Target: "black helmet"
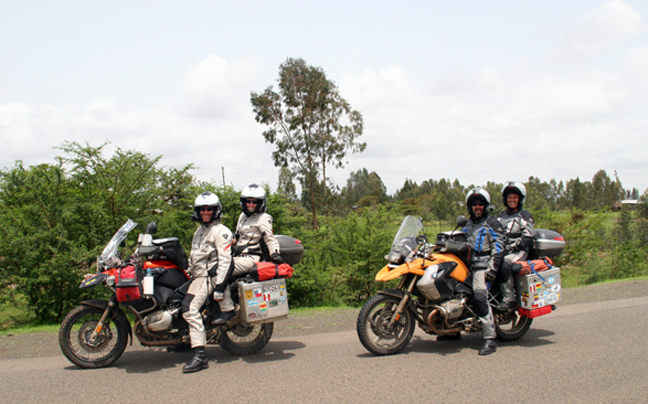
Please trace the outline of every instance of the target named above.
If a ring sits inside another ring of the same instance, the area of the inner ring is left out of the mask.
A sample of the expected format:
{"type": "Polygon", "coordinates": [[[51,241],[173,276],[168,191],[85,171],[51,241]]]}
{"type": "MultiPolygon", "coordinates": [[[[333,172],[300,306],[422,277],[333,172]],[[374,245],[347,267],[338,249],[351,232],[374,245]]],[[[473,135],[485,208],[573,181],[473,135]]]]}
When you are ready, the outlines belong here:
{"type": "Polygon", "coordinates": [[[505,207],[509,208],[507,202],[507,198],[509,194],[513,193],[518,195],[520,199],[518,207],[521,209],[525,200],[526,196],[526,189],[522,182],[515,181],[510,181],[505,183],[501,191],[503,199],[503,203],[505,207]]]}
{"type": "Polygon", "coordinates": [[[489,193],[485,190],[481,188],[472,188],[467,194],[465,200],[466,207],[468,212],[471,217],[474,217],[473,210],[472,212],[471,205],[476,201],[481,201],[484,205],[484,216],[488,215],[489,207],[491,202],[489,193]]]}
{"type": "Polygon", "coordinates": [[[202,217],[200,214],[200,207],[213,207],[212,215],[208,223],[216,220],[220,220],[222,216],[222,206],[220,201],[217,195],[211,192],[207,191],[202,193],[196,197],[194,204],[194,212],[191,219],[198,221],[202,223],[202,217]]]}
{"type": "Polygon", "coordinates": [[[248,216],[254,213],[263,213],[266,211],[266,207],[267,203],[265,190],[260,186],[256,184],[251,184],[245,187],[241,193],[240,202],[241,210],[248,216]],[[256,199],[258,202],[255,208],[252,212],[247,208],[246,201],[248,199],[256,199]]]}

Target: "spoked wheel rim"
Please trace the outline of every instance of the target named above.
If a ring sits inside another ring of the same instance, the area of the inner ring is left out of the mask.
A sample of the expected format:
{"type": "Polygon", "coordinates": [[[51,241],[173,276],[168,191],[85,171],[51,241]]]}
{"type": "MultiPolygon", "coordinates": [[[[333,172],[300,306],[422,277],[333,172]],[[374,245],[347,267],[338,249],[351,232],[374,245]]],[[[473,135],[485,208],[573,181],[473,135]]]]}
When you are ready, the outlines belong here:
{"type": "Polygon", "coordinates": [[[248,355],[257,353],[267,345],[273,333],[274,327],[274,323],[269,323],[252,325],[240,322],[236,326],[227,329],[223,335],[222,347],[228,352],[234,355],[248,355]]]}
{"type": "Polygon", "coordinates": [[[127,331],[119,325],[109,320],[104,323],[103,327],[93,337],[103,310],[93,307],[81,306],[73,310],[64,320],[59,335],[59,343],[64,354],[72,363],[83,368],[94,368],[107,366],[120,357],[126,347],[127,331]]]}
{"type": "Polygon", "coordinates": [[[362,309],[359,315],[357,327],[358,334],[360,339],[363,344],[370,352],[381,355],[396,353],[404,348],[410,341],[415,327],[413,315],[407,309],[402,312],[399,318],[394,318],[394,313],[399,301],[396,297],[378,295],[369,300],[362,309]]]}
{"type": "Polygon", "coordinates": [[[239,323],[235,328],[229,329],[226,333],[229,339],[234,343],[241,346],[248,346],[254,344],[254,343],[264,331],[263,327],[260,325],[246,325],[239,323]]]}
{"type": "Polygon", "coordinates": [[[512,310],[504,314],[498,315],[497,334],[498,339],[505,341],[511,341],[519,339],[527,333],[533,320],[525,316],[521,316],[518,310],[512,310]]]}

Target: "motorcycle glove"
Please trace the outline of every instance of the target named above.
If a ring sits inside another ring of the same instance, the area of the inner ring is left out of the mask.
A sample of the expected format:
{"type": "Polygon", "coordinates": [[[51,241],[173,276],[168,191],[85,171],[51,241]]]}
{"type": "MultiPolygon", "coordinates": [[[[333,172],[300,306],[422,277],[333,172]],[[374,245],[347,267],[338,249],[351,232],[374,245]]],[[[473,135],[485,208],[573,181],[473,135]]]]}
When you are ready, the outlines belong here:
{"type": "Polygon", "coordinates": [[[284,261],[280,254],[276,253],[274,253],[271,255],[271,259],[273,263],[278,264],[283,264],[284,262],[284,261]]]}

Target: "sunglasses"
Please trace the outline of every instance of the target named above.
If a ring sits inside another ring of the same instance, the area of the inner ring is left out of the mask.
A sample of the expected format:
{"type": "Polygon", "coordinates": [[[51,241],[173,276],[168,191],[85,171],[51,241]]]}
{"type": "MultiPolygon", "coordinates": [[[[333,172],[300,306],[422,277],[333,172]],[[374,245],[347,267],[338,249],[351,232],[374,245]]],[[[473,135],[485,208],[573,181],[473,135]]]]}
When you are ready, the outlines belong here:
{"type": "Polygon", "coordinates": [[[199,208],[199,211],[202,212],[212,212],[213,210],[213,208],[211,207],[203,207],[199,208]]]}
{"type": "Polygon", "coordinates": [[[483,203],[479,202],[476,202],[471,205],[471,206],[475,207],[478,206],[482,207],[485,206],[483,203]]]}
{"type": "Polygon", "coordinates": [[[245,200],[246,204],[255,204],[255,205],[259,203],[258,200],[250,199],[245,200]]]}

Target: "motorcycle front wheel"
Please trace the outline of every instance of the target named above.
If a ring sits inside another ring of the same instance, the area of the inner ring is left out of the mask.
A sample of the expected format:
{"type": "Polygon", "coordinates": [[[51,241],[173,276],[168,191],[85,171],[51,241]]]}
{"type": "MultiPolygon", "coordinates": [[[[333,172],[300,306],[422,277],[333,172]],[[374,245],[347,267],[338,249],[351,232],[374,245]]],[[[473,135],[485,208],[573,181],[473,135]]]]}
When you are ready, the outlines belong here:
{"type": "Polygon", "coordinates": [[[501,341],[514,341],[523,337],[529,330],[533,321],[533,319],[520,315],[518,310],[513,310],[497,318],[499,319],[496,327],[497,339],[501,341]]]}
{"type": "Polygon", "coordinates": [[[222,342],[221,346],[224,350],[233,355],[239,356],[255,354],[265,347],[272,336],[274,328],[274,323],[268,323],[257,325],[252,325],[239,322],[235,327],[226,329],[223,333],[222,342]]]}
{"type": "Polygon", "coordinates": [[[91,336],[105,310],[96,307],[86,306],[78,306],[69,313],[63,321],[59,333],[59,345],[65,357],[78,367],[88,369],[105,367],[111,365],[122,355],[126,347],[128,339],[128,330],[122,325],[107,319],[94,341],[91,340],[91,336]]]}
{"type": "Polygon", "coordinates": [[[413,335],[416,324],[413,314],[407,309],[403,310],[399,319],[392,323],[392,319],[396,308],[400,302],[400,298],[379,294],[369,299],[362,308],[358,316],[357,323],[357,333],[360,340],[364,347],[373,354],[380,355],[386,355],[398,353],[409,343],[413,335]]]}

